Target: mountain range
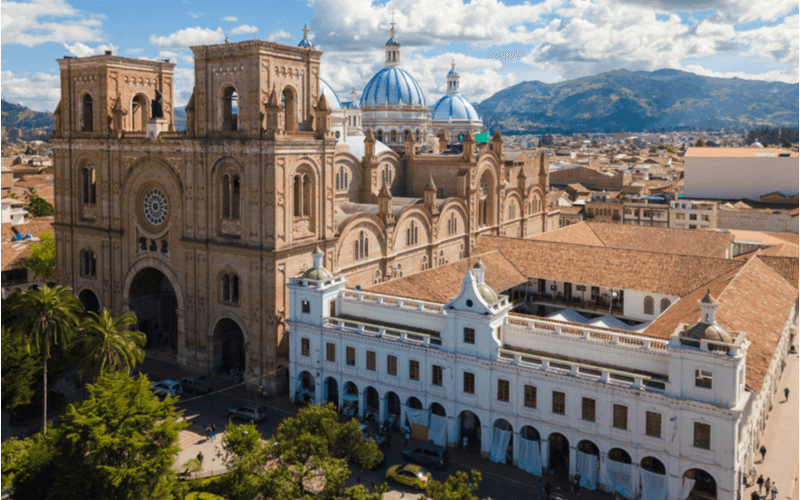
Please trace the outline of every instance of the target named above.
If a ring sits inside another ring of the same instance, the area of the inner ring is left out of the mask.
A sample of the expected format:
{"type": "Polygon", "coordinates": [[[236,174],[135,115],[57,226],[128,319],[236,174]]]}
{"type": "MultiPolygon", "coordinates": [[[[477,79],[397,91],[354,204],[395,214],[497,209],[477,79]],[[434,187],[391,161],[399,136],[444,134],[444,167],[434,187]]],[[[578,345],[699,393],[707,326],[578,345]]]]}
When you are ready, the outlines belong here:
{"type": "Polygon", "coordinates": [[[752,128],[762,126],[798,127],[798,84],[703,76],[678,70],[662,69],[653,72],[617,70],[582,78],[551,84],[535,81],[524,82],[499,91],[475,107],[488,128],[500,127],[503,132],[532,132],[587,131],[591,117],[591,130],[597,132],[638,131],[651,129],[714,128],[752,128]]]}

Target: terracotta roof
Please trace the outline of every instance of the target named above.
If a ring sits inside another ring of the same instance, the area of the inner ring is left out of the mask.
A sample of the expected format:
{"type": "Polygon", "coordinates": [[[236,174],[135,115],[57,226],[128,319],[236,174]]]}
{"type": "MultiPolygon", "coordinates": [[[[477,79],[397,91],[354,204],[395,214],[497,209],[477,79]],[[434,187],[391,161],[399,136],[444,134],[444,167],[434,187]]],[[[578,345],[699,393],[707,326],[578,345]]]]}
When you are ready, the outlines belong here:
{"type": "Polygon", "coordinates": [[[29,239],[18,242],[9,241],[14,234],[11,228],[14,227],[23,235],[31,234],[32,236],[37,237],[44,232],[53,232],[52,226],[54,222],[54,217],[29,218],[28,223],[14,226],[10,224],[2,224],[2,254],[1,258],[3,271],[21,267],[22,260],[30,250],[31,246],[31,240],[29,239]]]}
{"type": "Polygon", "coordinates": [[[788,149],[774,148],[752,148],[746,147],[732,148],[702,147],[690,147],[686,153],[685,157],[689,158],[694,157],[747,157],[755,158],[759,154],[774,153],[774,157],[778,157],[778,154],[789,154],[793,157],[798,157],[797,153],[792,152],[788,149]]]}
{"type": "Polygon", "coordinates": [[[792,244],[796,246],[800,245],[800,236],[796,234],[759,231],[752,231],[736,229],[729,229],[728,231],[734,235],[735,240],[754,241],[758,241],[765,245],[777,245],[787,243],[792,244]]]}
{"type": "Polygon", "coordinates": [[[742,261],[727,259],[649,252],[645,251],[519,239],[484,235],[479,238],[475,250],[478,254],[498,249],[527,278],[539,278],[679,296],[683,296],[704,285],[724,273],[743,265],[742,261]]]}
{"type": "Polygon", "coordinates": [[[14,226],[10,223],[2,223],[2,234],[0,237],[0,242],[5,242],[11,239],[15,234],[11,227],[14,226]]]}
{"type": "Polygon", "coordinates": [[[798,246],[789,244],[779,244],[770,247],[759,250],[759,255],[763,255],[781,257],[798,257],[799,250],[798,246]]]}
{"type": "Polygon", "coordinates": [[[568,207],[561,207],[560,209],[562,214],[578,214],[582,211],[584,207],[582,206],[572,206],[568,207]]]}
{"type": "Polygon", "coordinates": [[[538,240],[581,244],[642,251],[720,258],[725,258],[731,238],[730,234],[721,232],[627,225],[593,222],[582,222],[534,237],[538,240]]]}
{"type": "Polygon", "coordinates": [[[0,259],[2,262],[2,271],[5,271],[18,268],[22,266],[22,260],[30,250],[31,246],[31,241],[29,240],[19,242],[8,242],[3,244],[0,259]]]}
{"type": "Polygon", "coordinates": [[[763,255],[759,253],[757,257],[761,260],[795,287],[798,288],[798,274],[800,271],[799,261],[798,257],[773,256],[767,255],[763,255]]]}
{"type": "MultiPolygon", "coordinates": [[[[368,289],[372,292],[445,304],[458,295],[461,289],[462,279],[475,262],[476,258],[472,257],[406,277],[396,279],[379,284],[368,289]]],[[[520,273],[504,255],[496,251],[492,251],[480,255],[482,263],[486,266],[485,282],[497,293],[526,281],[526,277],[520,273]]]]}
{"type": "Polygon", "coordinates": [[[746,384],[752,390],[759,392],[786,320],[798,297],[797,290],[760,259],[751,259],[739,267],[721,275],[708,284],[683,297],[672,305],[645,330],[645,334],[668,339],[680,323],[693,324],[700,318],[699,300],[709,291],[720,303],[716,313],[717,322],[730,332],[745,332],[751,343],[747,357],[746,384]]]}

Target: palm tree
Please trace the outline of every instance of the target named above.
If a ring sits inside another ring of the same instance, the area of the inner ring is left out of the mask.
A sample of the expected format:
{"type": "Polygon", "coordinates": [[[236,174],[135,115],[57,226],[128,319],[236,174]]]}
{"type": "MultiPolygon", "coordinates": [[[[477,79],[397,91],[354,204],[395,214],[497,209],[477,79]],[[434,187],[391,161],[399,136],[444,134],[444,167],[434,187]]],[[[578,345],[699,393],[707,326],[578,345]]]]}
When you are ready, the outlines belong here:
{"type": "Polygon", "coordinates": [[[62,286],[49,287],[45,285],[40,289],[27,291],[15,302],[13,314],[19,319],[13,327],[25,340],[28,351],[33,347],[37,350],[43,361],[44,400],[43,421],[43,433],[46,434],[47,412],[47,362],[50,357],[50,347],[60,342],[64,343],[71,339],[79,323],[79,315],[85,310],[77,297],[73,294],[71,288],[62,286]]]}
{"type": "Polygon", "coordinates": [[[82,362],[83,374],[91,367],[92,383],[96,381],[108,372],[121,370],[129,374],[136,364],[143,361],[145,356],[143,349],[146,343],[146,337],[142,332],[129,330],[128,326],[136,324],[137,320],[136,315],[130,311],[126,311],[118,316],[114,317],[105,308],[99,313],[89,312],[81,326],[82,337],[78,346],[78,351],[83,358],[82,362]]]}

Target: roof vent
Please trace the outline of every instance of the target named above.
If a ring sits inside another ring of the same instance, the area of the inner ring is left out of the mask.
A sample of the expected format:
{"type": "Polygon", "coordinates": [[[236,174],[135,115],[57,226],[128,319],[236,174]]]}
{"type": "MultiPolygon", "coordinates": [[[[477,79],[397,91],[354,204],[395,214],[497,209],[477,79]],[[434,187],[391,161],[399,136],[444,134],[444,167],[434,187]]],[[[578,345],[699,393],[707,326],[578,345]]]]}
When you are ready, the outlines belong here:
{"type": "Polygon", "coordinates": [[[106,50],[105,53],[106,56],[108,56],[112,55],[112,51],[110,50],[106,50]]]}

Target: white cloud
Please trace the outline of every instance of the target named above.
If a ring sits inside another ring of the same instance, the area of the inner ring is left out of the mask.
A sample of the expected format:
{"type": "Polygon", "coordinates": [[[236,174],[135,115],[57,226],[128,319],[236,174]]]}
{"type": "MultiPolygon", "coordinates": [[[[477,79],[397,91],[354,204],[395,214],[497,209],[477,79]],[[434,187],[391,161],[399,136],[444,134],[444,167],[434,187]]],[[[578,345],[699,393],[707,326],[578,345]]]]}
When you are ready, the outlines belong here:
{"type": "Polygon", "coordinates": [[[247,33],[255,33],[258,31],[258,27],[247,25],[241,25],[236,27],[231,30],[231,35],[235,35],[247,33]]]}
{"type": "Polygon", "coordinates": [[[194,28],[188,28],[178,31],[167,36],[161,36],[151,35],[150,42],[154,45],[160,46],[165,49],[185,48],[198,45],[205,45],[221,43],[225,38],[223,30],[219,27],[215,30],[204,28],[196,27],[194,28]]]}
{"type": "Polygon", "coordinates": [[[18,75],[10,71],[2,71],[2,78],[0,78],[3,99],[12,103],[18,103],[37,111],[54,111],[60,99],[60,75],[40,72],[32,75],[18,75]]]}
{"type": "Polygon", "coordinates": [[[267,40],[272,41],[286,41],[293,40],[294,36],[287,32],[283,30],[279,30],[272,33],[268,36],[267,40]]]}
{"type": "Polygon", "coordinates": [[[77,42],[72,45],[63,44],[75,57],[87,57],[97,55],[101,55],[108,51],[115,53],[118,51],[118,47],[112,44],[103,44],[93,48],[79,42],[77,42]]]}
{"type": "Polygon", "coordinates": [[[752,74],[741,72],[719,72],[710,70],[698,65],[688,65],[680,69],[685,71],[708,77],[729,78],[738,78],[746,80],[754,80],[771,81],[787,83],[798,83],[798,76],[796,71],[786,71],[776,70],[764,73],[756,74],[752,74]]]}
{"type": "Polygon", "coordinates": [[[142,52],[144,50],[141,48],[133,48],[131,49],[126,49],[125,52],[126,54],[133,55],[137,54],[142,52]]]}
{"type": "Polygon", "coordinates": [[[2,1],[2,14],[0,24],[0,30],[2,34],[2,44],[13,43],[31,47],[48,42],[64,43],[69,42],[84,42],[102,40],[102,16],[85,13],[77,10],[67,4],[65,0],[34,0],[29,3],[2,1]],[[47,21],[39,19],[46,17],[47,21]]]}
{"type": "Polygon", "coordinates": [[[237,23],[235,22],[238,22],[238,18],[234,16],[228,16],[221,19],[224,21],[237,23]]]}
{"type": "Polygon", "coordinates": [[[800,37],[798,26],[800,17],[796,14],[786,17],[781,24],[738,33],[738,39],[747,44],[750,48],[746,55],[756,54],[768,57],[786,65],[790,65],[797,72],[799,56],[798,41],[800,37]]]}

